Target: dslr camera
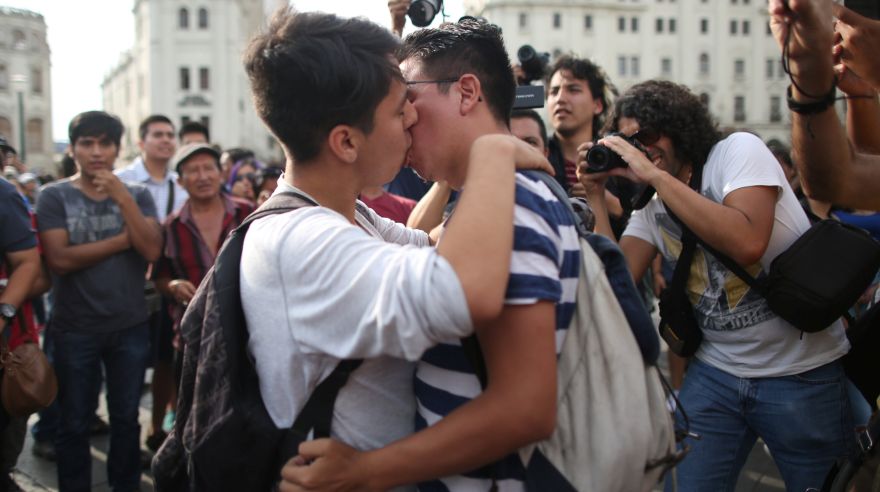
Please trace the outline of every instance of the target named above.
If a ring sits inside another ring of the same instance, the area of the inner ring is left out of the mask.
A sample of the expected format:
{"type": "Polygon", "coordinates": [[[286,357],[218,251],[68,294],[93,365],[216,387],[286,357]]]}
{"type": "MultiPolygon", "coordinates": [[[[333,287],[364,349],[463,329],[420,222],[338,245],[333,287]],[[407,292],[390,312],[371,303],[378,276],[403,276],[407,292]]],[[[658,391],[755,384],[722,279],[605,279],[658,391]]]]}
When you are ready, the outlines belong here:
{"type": "MultiPolygon", "coordinates": [[[[593,173],[607,172],[615,168],[623,168],[627,167],[627,163],[622,159],[620,155],[605,145],[597,144],[590,148],[586,156],[587,166],[586,172],[593,173]]],[[[647,152],[642,143],[633,136],[629,137],[619,132],[612,132],[606,136],[618,136],[626,141],[648,156],[647,152]]]]}

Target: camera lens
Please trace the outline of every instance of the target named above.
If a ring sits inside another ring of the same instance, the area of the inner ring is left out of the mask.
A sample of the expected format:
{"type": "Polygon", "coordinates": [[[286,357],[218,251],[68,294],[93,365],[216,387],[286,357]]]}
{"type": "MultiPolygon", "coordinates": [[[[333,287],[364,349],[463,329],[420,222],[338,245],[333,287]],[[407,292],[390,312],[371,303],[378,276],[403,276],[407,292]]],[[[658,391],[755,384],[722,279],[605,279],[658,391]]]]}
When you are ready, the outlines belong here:
{"type": "Polygon", "coordinates": [[[601,145],[596,145],[589,150],[586,158],[588,166],[588,170],[594,172],[603,172],[607,170],[611,161],[615,155],[611,149],[601,145]]]}
{"type": "Polygon", "coordinates": [[[440,8],[441,0],[416,0],[411,3],[407,13],[413,24],[418,27],[425,27],[430,25],[440,8]]]}

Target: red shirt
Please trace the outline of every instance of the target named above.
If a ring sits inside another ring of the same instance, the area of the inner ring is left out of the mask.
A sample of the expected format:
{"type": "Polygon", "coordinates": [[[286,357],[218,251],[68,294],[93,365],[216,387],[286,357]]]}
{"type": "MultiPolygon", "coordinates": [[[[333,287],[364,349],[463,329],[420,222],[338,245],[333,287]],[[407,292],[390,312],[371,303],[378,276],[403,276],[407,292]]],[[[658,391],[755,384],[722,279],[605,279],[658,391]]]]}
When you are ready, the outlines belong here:
{"type": "MultiPolygon", "coordinates": [[[[197,288],[215,261],[215,255],[205,242],[193,219],[189,199],[181,208],[166,219],[164,226],[164,245],[161,257],[154,266],[151,277],[154,281],[159,278],[184,279],[190,282],[197,288]]],[[[250,203],[222,193],[225,209],[219,241],[213,250],[218,252],[229,233],[243,221],[254,209],[250,203]]],[[[174,313],[175,325],[179,324],[184,311],[183,306],[175,306],[174,313]]]]}
{"type": "Polygon", "coordinates": [[[416,204],[414,200],[387,192],[385,192],[378,197],[371,199],[361,195],[359,199],[376,212],[379,216],[387,218],[403,224],[406,224],[408,218],[416,204]]]}
{"type": "MultiPolygon", "coordinates": [[[[4,330],[3,336],[9,335],[8,343],[10,352],[27,341],[39,343],[38,330],[35,321],[31,300],[25,300],[20,307],[15,317],[9,325],[4,330]]],[[[5,265],[0,262],[0,279],[8,278],[5,265]]],[[[37,230],[36,217],[33,213],[30,213],[31,220],[34,230],[37,230]]],[[[37,234],[37,246],[38,250],[42,255],[42,249],[37,234]]]]}

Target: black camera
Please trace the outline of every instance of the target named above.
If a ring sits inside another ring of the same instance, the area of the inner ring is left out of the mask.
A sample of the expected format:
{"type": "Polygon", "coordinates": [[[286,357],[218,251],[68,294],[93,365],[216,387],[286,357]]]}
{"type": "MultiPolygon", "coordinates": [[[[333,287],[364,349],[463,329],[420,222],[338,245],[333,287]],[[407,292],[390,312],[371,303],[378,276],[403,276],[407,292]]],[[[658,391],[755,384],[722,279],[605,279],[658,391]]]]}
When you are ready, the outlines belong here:
{"type": "MultiPolygon", "coordinates": [[[[607,172],[615,168],[622,168],[627,167],[627,163],[616,152],[602,144],[597,144],[590,148],[586,156],[587,166],[586,172],[591,173],[607,172]]],[[[606,136],[616,136],[620,137],[647,155],[643,145],[636,139],[614,131],[606,136]]]]}
{"type": "Polygon", "coordinates": [[[443,7],[443,0],[413,0],[407,12],[413,24],[418,27],[425,27],[431,24],[431,23],[439,11],[440,12],[443,7]]]}
{"type": "Polygon", "coordinates": [[[517,57],[524,74],[525,80],[518,81],[522,84],[525,85],[535,80],[539,80],[543,78],[550,59],[550,54],[546,52],[539,53],[530,45],[527,44],[520,47],[517,52],[517,57]]]}

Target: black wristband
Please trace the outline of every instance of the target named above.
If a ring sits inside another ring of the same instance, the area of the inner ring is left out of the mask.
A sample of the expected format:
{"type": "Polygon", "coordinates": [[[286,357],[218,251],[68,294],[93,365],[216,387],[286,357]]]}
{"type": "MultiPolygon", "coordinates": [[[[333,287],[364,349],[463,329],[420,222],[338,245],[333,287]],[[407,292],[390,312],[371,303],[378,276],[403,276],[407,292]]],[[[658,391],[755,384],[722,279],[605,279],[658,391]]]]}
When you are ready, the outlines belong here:
{"type": "Polygon", "coordinates": [[[792,96],[792,88],[791,84],[787,89],[787,103],[790,110],[801,115],[806,115],[817,114],[822,112],[833,106],[836,99],[836,77],[832,83],[830,91],[818,101],[806,103],[795,101],[792,96]]]}

